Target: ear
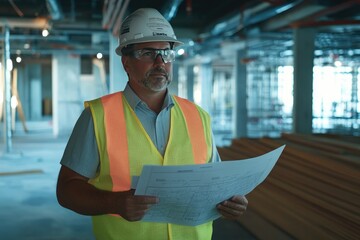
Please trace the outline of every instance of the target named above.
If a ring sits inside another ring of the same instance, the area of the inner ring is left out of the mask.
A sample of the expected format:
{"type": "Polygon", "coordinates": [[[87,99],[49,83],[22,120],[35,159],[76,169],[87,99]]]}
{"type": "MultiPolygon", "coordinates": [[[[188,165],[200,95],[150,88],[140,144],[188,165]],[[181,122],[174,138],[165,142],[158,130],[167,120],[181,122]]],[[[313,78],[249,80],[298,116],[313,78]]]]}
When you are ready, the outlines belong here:
{"type": "Polygon", "coordinates": [[[128,71],[128,64],[129,60],[128,56],[122,56],[121,59],[123,66],[126,72],[128,71]]]}

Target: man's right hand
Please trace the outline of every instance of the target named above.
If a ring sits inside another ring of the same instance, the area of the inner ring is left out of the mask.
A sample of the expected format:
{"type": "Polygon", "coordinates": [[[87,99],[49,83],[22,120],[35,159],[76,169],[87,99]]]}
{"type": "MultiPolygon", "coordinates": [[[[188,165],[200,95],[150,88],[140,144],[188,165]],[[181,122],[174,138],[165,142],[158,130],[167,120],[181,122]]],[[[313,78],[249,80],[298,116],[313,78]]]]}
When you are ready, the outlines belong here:
{"type": "Polygon", "coordinates": [[[158,197],[150,196],[135,196],[133,190],[118,192],[107,191],[98,189],[89,183],[89,179],[62,165],[59,175],[57,187],[57,197],[60,204],[64,207],[72,210],[80,214],[93,216],[107,214],[118,214],[128,221],[138,221],[142,219],[148,209],[159,201],[158,197]]]}
{"type": "Polygon", "coordinates": [[[144,216],[147,210],[149,210],[151,206],[159,202],[159,198],[152,196],[148,196],[134,195],[135,190],[128,190],[130,191],[121,192],[117,192],[119,210],[118,211],[121,216],[125,219],[129,221],[137,221],[141,220],[144,216]]]}

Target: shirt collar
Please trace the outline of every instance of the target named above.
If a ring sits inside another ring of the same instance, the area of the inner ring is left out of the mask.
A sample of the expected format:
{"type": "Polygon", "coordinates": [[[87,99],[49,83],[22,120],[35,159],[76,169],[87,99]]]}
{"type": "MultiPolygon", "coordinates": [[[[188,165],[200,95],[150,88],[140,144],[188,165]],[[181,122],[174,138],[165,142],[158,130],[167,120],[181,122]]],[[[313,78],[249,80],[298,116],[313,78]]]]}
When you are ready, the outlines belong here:
{"type": "MultiPolygon", "coordinates": [[[[127,84],[123,92],[124,95],[130,106],[134,111],[138,105],[142,103],[147,104],[141,100],[132,89],[129,84],[127,84]]],[[[166,108],[169,110],[174,104],[173,100],[171,96],[167,91],[164,101],[162,109],[166,108]]]]}

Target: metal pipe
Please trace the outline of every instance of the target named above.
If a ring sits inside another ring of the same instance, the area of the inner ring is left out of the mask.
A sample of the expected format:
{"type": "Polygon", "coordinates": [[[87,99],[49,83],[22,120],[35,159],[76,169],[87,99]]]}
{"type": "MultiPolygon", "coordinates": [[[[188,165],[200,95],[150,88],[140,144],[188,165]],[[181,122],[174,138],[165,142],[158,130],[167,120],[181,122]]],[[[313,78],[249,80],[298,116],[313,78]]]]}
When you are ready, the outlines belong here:
{"type": "MultiPolygon", "coordinates": [[[[53,49],[49,48],[43,49],[33,47],[30,49],[25,49],[21,50],[21,55],[38,55],[36,54],[42,55],[61,54],[78,54],[83,55],[81,54],[90,55],[95,55],[100,52],[104,55],[108,55],[109,54],[109,50],[108,48],[100,47],[96,47],[80,49],[53,49]]],[[[13,54],[17,54],[16,49],[12,49],[11,52],[13,54]]]]}
{"type": "Polygon", "coordinates": [[[116,16],[116,20],[114,24],[112,26],[112,32],[113,36],[118,36],[120,29],[121,24],[123,20],[125,13],[128,8],[128,6],[130,2],[130,0],[125,0],[121,8],[119,13],[116,16]]]}
{"type": "Polygon", "coordinates": [[[182,2],[184,0],[173,0],[171,1],[166,1],[166,5],[163,7],[161,12],[163,13],[164,18],[168,20],[169,21],[171,21],[172,18],[176,16],[179,6],[182,2]]]}
{"type": "Polygon", "coordinates": [[[102,27],[106,29],[112,29],[114,24],[115,23],[121,9],[122,3],[123,5],[123,0],[116,1],[116,2],[113,0],[108,3],[108,6],[105,13],[103,15],[102,27]]]}
{"type": "MultiPolygon", "coordinates": [[[[44,37],[37,35],[16,35],[14,34],[10,36],[10,40],[17,40],[22,41],[37,40],[42,41],[40,40],[47,41],[58,41],[69,42],[69,37],[67,36],[49,36],[44,39],[44,37]]],[[[4,36],[0,36],[0,41],[2,41],[4,40],[4,36]]]]}
{"type": "Polygon", "coordinates": [[[10,33],[9,28],[8,26],[4,26],[3,30],[4,34],[4,51],[3,56],[4,74],[4,78],[5,82],[4,87],[4,98],[5,100],[3,104],[4,104],[4,137],[6,148],[6,153],[10,153],[12,149],[12,143],[11,122],[11,84],[9,64],[10,58],[10,33]]]}
{"type": "Polygon", "coordinates": [[[60,6],[57,0],[47,0],[46,2],[47,8],[50,14],[52,19],[55,20],[59,20],[63,18],[63,14],[60,6]]]}
{"type": "Polygon", "coordinates": [[[250,16],[244,20],[244,27],[248,27],[252,25],[254,25],[269,19],[296,7],[303,3],[303,0],[297,0],[295,1],[289,1],[285,4],[274,7],[269,8],[256,14],[257,15],[250,16]]]}

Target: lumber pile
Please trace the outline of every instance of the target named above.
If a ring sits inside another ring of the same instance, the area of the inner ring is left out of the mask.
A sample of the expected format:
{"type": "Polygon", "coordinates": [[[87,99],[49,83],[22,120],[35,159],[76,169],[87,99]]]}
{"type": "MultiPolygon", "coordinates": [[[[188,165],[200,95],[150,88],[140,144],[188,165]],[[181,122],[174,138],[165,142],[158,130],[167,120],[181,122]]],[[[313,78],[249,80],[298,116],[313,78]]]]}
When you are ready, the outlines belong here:
{"type": "Polygon", "coordinates": [[[242,138],[233,140],[231,146],[218,148],[219,153],[223,161],[238,159],[243,159],[260,155],[286,144],[284,151],[268,178],[247,196],[249,203],[248,209],[244,216],[239,222],[250,231],[259,239],[360,239],[360,145],[358,138],[348,139],[343,139],[325,135],[313,135],[283,134],[280,138],[272,139],[268,138],[252,139],[242,138]]]}

